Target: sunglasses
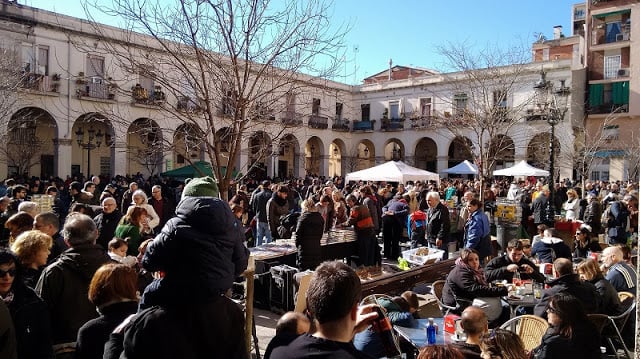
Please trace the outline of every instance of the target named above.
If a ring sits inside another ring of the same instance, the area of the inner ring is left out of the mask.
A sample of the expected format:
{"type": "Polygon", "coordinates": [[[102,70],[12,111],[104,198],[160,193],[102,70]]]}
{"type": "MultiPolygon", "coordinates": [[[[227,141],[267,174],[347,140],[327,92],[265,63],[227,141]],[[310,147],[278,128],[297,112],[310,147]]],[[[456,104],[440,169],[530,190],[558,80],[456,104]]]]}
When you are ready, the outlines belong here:
{"type": "Polygon", "coordinates": [[[13,268],[6,271],[0,269],[0,278],[4,278],[6,275],[7,274],[12,277],[15,277],[17,271],[16,268],[13,268]]]}

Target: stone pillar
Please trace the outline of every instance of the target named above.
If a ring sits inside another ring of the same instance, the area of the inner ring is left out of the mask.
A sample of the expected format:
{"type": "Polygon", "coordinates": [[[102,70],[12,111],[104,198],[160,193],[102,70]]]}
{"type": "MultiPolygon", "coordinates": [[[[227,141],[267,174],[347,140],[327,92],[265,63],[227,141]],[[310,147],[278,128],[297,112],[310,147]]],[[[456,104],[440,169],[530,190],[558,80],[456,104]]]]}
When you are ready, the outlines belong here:
{"type": "Polygon", "coordinates": [[[54,161],[56,161],[55,166],[57,176],[63,179],[67,177],[66,176],[71,174],[72,156],[72,139],[64,139],[58,138],[53,140],[54,148],[54,161]]]}
{"type": "Polygon", "coordinates": [[[279,149],[279,145],[275,144],[272,144],[271,154],[270,159],[270,164],[268,161],[267,166],[268,164],[267,174],[269,177],[274,178],[277,174],[277,168],[279,149]]]}
{"type": "Polygon", "coordinates": [[[437,171],[435,172],[439,173],[442,171],[447,169],[448,167],[448,156],[437,156],[437,171]]]}
{"type": "Polygon", "coordinates": [[[321,177],[323,175],[328,177],[329,173],[329,156],[327,155],[323,155],[319,157],[320,165],[320,173],[321,177]]]}
{"type": "Polygon", "coordinates": [[[124,141],[119,141],[117,139],[113,146],[113,157],[114,161],[112,170],[114,175],[125,175],[127,172],[127,143],[124,141]]]}

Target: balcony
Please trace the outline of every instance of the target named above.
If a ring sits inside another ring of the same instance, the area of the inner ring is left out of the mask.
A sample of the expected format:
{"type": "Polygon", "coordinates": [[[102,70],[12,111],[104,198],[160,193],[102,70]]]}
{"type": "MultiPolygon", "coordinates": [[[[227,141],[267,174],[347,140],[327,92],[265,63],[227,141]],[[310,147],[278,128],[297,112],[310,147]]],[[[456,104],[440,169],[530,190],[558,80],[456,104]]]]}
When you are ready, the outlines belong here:
{"type": "Polygon", "coordinates": [[[428,116],[422,116],[418,117],[410,118],[411,128],[417,130],[421,130],[429,128],[433,128],[435,127],[437,118],[435,116],[431,116],[427,115],[428,116]]]}
{"type": "Polygon", "coordinates": [[[183,112],[192,113],[201,112],[203,108],[201,101],[198,99],[187,96],[180,96],[176,104],[176,110],[183,112]]]}
{"type": "Polygon", "coordinates": [[[404,126],[405,120],[404,118],[399,118],[395,119],[393,118],[389,119],[383,118],[381,121],[381,131],[387,131],[385,132],[394,131],[400,131],[404,130],[404,126]]]}
{"type": "Polygon", "coordinates": [[[21,77],[19,86],[24,89],[40,92],[59,92],[60,79],[59,75],[55,74],[51,76],[38,74],[34,73],[26,73],[21,77]]]}
{"type": "Polygon", "coordinates": [[[111,86],[103,82],[102,78],[92,78],[89,80],[80,79],[76,80],[76,93],[79,98],[84,99],[112,100],[115,98],[115,94],[111,90],[111,86]]]}
{"type": "Polygon", "coordinates": [[[281,119],[280,119],[282,124],[286,126],[297,126],[302,125],[303,122],[301,118],[303,117],[302,114],[295,112],[287,111],[287,113],[286,111],[281,119]]]}
{"type": "Polygon", "coordinates": [[[625,113],[629,111],[629,104],[617,104],[608,103],[595,106],[589,106],[588,111],[589,114],[597,115],[598,114],[625,113]]]}
{"type": "Polygon", "coordinates": [[[153,90],[148,89],[138,85],[137,85],[132,88],[132,97],[135,104],[142,105],[160,105],[166,101],[166,94],[162,90],[160,86],[155,86],[153,90]]]}
{"type": "Polygon", "coordinates": [[[375,123],[375,120],[365,120],[361,121],[354,121],[353,124],[352,131],[356,132],[358,131],[369,132],[373,131],[375,123]]]}
{"type": "Polygon", "coordinates": [[[308,121],[308,125],[310,128],[319,129],[327,129],[328,127],[328,118],[324,116],[314,115],[310,115],[308,121]]]}
{"type": "Polygon", "coordinates": [[[332,129],[332,130],[337,131],[342,131],[344,132],[349,131],[349,125],[350,121],[347,119],[337,118],[333,120],[332,129]]]}

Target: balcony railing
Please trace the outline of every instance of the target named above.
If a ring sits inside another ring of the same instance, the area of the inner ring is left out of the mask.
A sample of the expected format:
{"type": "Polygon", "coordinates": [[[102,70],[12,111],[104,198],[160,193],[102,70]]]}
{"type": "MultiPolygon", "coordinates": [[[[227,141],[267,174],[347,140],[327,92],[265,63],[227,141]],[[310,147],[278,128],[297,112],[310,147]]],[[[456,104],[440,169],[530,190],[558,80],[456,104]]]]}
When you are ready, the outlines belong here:
{"type": "Polygon", "coordinates": [[[285,112],[281,118],[281,123],[287,126],[298,126],[302,124],[302,116],[300,113],[294,112],[285,112]]]}
{"type": "Polygon", "coordinates": [[[184,112],[198,112],[202,111],[203,107],[201,101],[198,99],[187,96],[180,96],[176,104],[176,110],[184,112]]]}
{"type": "Polygon", "coordinates": [[[333,122],[332,126],[332,130],[339,131],[349,131],[349,125],[350,121],[348,119],[336,118],[333,122]]]}
{"type": "Polygon", "coordinates": [[[627,113],[629,110],[629,104],[618,104],[606,103],[608,104],[603,104],[595,106],[589,106],[589,114],[601,114],[622,113],[627,113]]]}
{"type": "Polygon", "coordinates": [[[437,119],[433,116],[420,116],[422,117],[411,118],[410,120],[411,124],[411,128],[418,130],[430,128],[435,126],[436,120],[437,119]]]}
{"type": "Polygon", "coordinates": [[[85,82],[81,83],[77,83],[77,88],[76,92],[79,97],[85,97],[99,99],[113,99],[115,95],[109,92],[109,88],[110,89],[109,85],[101,82],[85,82]]]}
{"type": "Polygon", "coordinates": [[[404,118],[392,119],[382,119],[381,130],[382,131],[399,131],[404,130],[404,124],[405,120],[404,118]]]}
{"type": "Polygon", "coordinates": [[[327,129],[328,127],[328,118],[324,116],[314,115],[310,115],[308,121],[308,125],[310,128],[321,129],[327,129]]]}
{"type": "Polygon", "coordinates": [[[166,101],[166,95],[159,86],[151,90],[149,90],[143,87],[134,87],[132,90],[132,98],[136,104],[149,105],[160,105],[166,101]]]}
{"type": "Polygon", "coordinates": [[[373,131],[375,122],[375,120],[366,120],[364,121],[355,121],[353,122],[352,131],[373,131]]]}
{"type": "Polygon", "coordinates": [[[27,73],[22,76],[20,83],[20,87],[31,90],[35,91],[44,92],[59,92],[59,76],[53,76],[43,75],[32,73],[27,73]]]}

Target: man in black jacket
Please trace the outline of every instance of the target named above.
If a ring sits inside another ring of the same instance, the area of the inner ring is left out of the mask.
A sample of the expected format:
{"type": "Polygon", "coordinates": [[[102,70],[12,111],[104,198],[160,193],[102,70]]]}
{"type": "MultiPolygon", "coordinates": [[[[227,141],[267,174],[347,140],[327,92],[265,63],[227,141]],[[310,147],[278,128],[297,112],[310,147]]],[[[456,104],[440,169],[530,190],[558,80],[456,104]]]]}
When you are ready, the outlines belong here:
{"type": "Polygon", "coordinates": [[[594,285],[589,282],[580,280],[577,274],[573,273],[573,265],[571,261],[565,258],[557,258],[553,264],[556,275],[556,279],[548,283],[550,288],[544,290],[541,298],[534,308],[534,314],[546,319],[546,310],[551,297],[558,293],[564,292],[574,296],[583,304],[584,309],[587,314],[600,313],[601,298],[594,285]]]}
{"type": "Polygon", "coordinates": [[[261,185],[262,189],[253,196],[250,204],[255,214],[256,224],[256,246],[262,245],[264,243],[268,243],[272,241],[272,235],[269,224],[268,218],[267,203],[272,197],[273,193],[270,188],[271,182],[267,180],[264,180],[261,185]]]}
{"type": "Polygon", "coordinates": [[[94,217],[94,222],[96,223],[99,233],[97,244],[101,245],[107,252],[108,249],[108,243],[113,239],[116,228],[122,216],[122,214],[117,208],[116,200],[112,197],[108,197],[102,200],[102,212],[94,217]]]}
{"type": "Polygon", "coordinates": [[[523,255],[523,245],[520,240],[515,239],[508,242],[506,252],[506,254],[492,259],[487,265],[485,269],[485,275],[488,282],[496,280],[505,280],[511,283],[515,272],[520,272],[521,279],[532,279],[541,283],[545,282],[545,277],[539,272],[539,268],[532,262],[523,255]]]}
{"type": "Polygon", "coordinates": [[[167,221],[174,216],[175,207],[172,201],[163,196],[162,191],[162,187],[159,185],[154,185],[152,188],[152,195],[148,202],[154,209],[158,215],[160,222],[158,226],[154,228],[155,234],[159,234],[161,230],[164,226],[167,221]]]}
{"type": "Polygon", "coordinates": [[[433,191],[428,193],[426,198],[428,205],[426,212],[427,218],[426,238],[428,243],[432,246],[444,250],[443,259],[448,259],[448,247],[450,232],[450,220],[448,208],[440,202],[440,197],[438,192],[433,191]]]}
{"type": "Polygon", "coordinates": [[[78,329],[89,320],[98,316],[95,306],[88,300],[88,288],[93,275],[100,266],[111,261],[103,248],[95,243],[98,235],[96,225],[90,217],[80,213],[71,213],[65,223],[63,233],[64,240],[71,248],[60,255],[57,260],[45,268],[36,286],[36,292],[44,300],[48,307],[51,320],[53,337],[53,347],[56,354],[74,352],[78,329]]]}

